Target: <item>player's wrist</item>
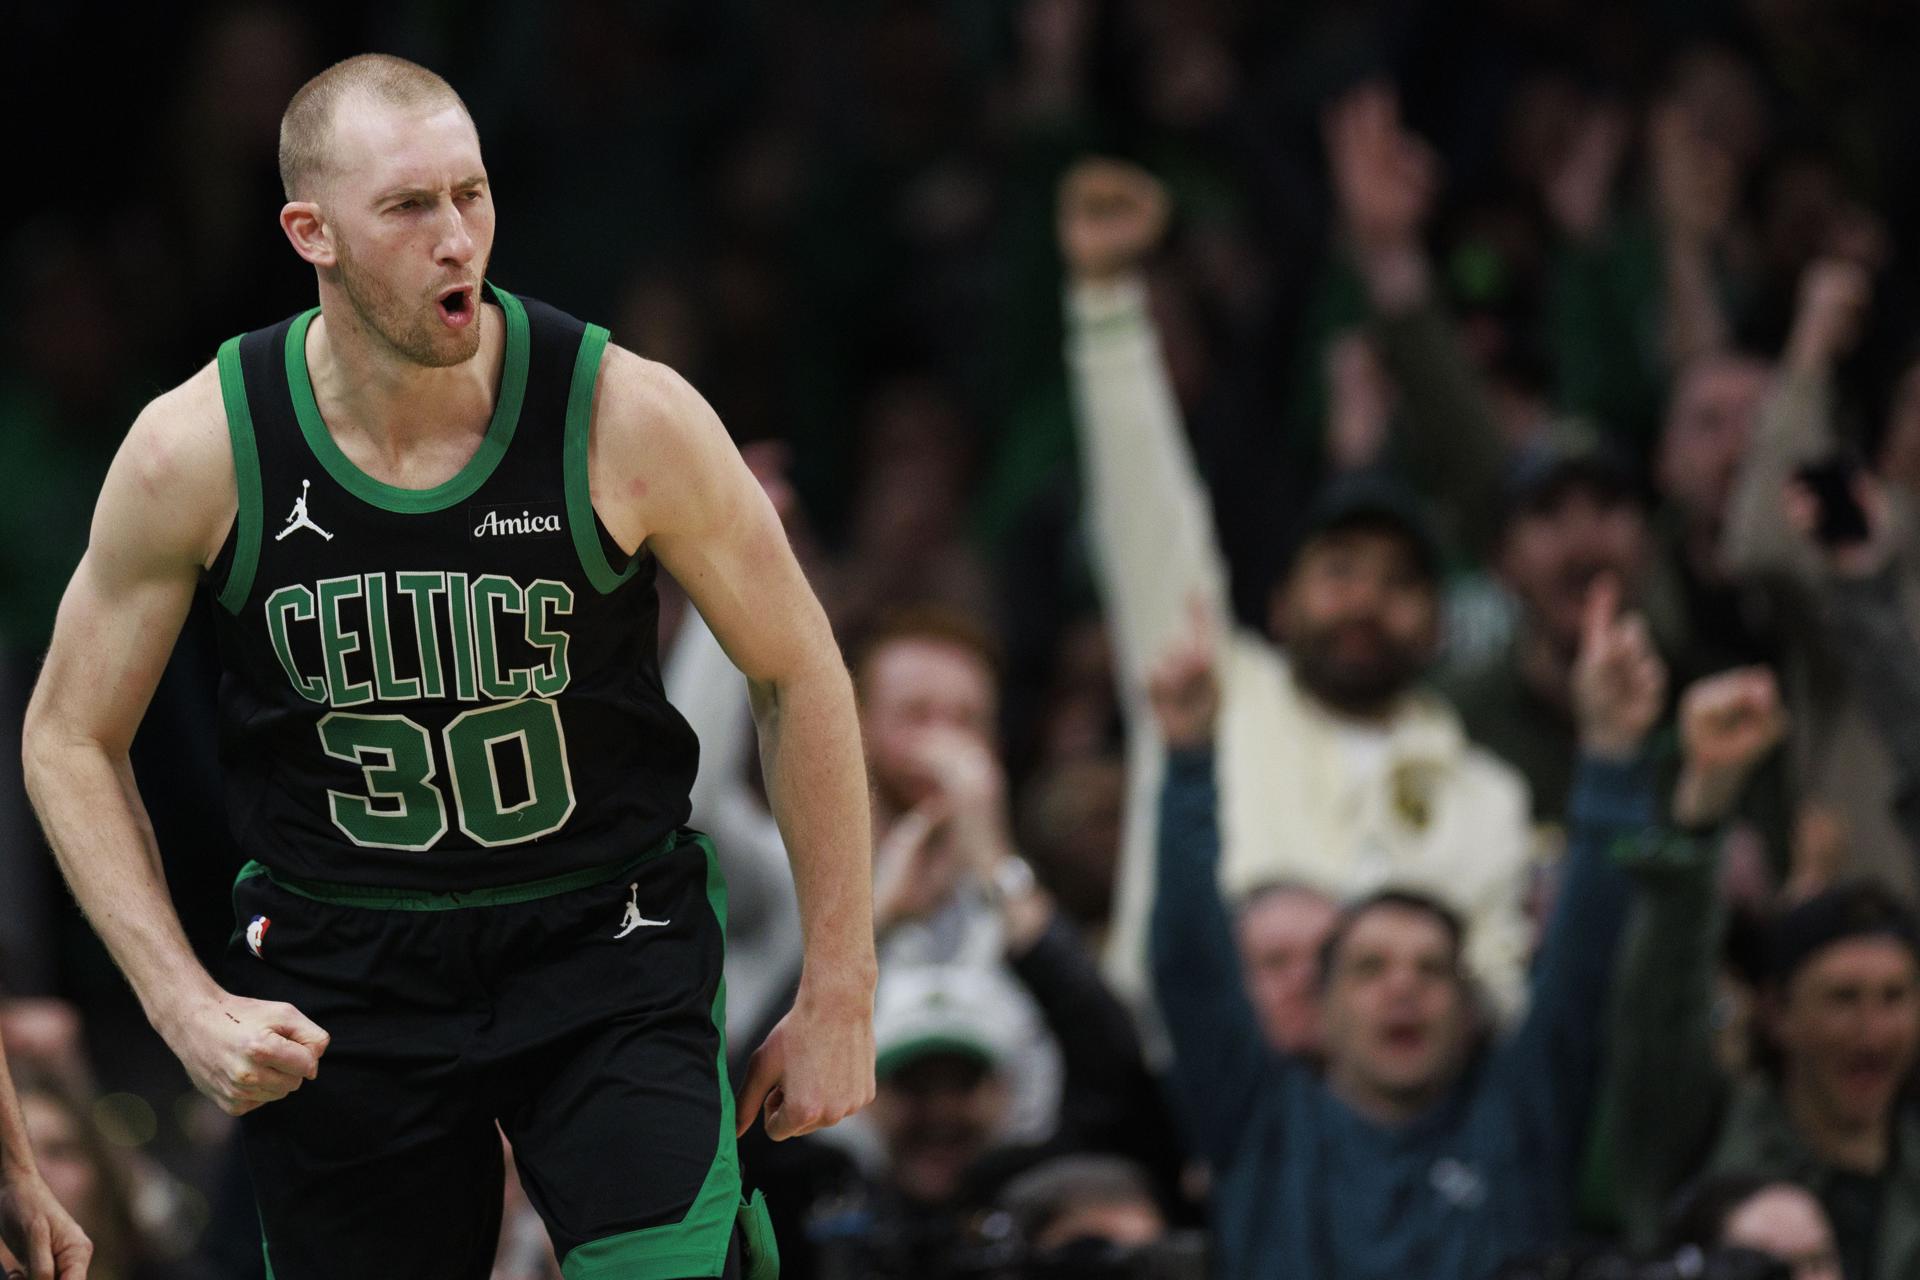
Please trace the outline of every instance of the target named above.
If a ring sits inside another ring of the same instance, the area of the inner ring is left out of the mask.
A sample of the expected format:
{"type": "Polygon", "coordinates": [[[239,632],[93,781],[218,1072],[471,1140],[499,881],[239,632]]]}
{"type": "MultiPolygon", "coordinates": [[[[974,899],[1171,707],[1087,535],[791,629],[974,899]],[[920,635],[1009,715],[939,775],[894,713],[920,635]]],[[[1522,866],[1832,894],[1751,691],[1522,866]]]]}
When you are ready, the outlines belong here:
{"type": "Polygon", "coordinates": [[[851,960],[805,961],[795,1006],[829,1016],[871,1016],[878,973],[877,961],[869,958],[851,960]]]}
{"type": "Polygon", "coordinates": [[[164,980],[156,989],[143,993],[142,998],[151,1026],[169,1043],[202,1014],[217,1009],[225,993],[209,980],[203,984],[164,980]]]}
{"type": "Polygon", "coordinates": [[[0,1182],[15,1193],[42,1179],[30,1147],[22,1134],[19,1141],[8,1141],[0,1144],[0,1182]]]}

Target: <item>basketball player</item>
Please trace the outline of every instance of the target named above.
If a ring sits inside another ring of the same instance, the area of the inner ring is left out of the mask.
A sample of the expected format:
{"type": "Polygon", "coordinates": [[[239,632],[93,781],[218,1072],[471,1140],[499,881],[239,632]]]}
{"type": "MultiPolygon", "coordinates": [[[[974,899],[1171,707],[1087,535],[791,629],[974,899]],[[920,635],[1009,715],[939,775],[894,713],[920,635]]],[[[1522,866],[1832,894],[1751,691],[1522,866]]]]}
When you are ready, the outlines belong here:
{"type": "Polygon", "coordinates": [[[370,54],[333,66],[297,92],[282,121],[283,232],[318,277],[319,307],[224,344],[214,362],[140,414],[111,469],[27,719],[28,784],[69,884],[193,1083],[242,1122],[274,1278],[486,1277],[499,1226],[502,1128],[570,1279],[732,1276],[737,1214],[753,1275],[761,1212],[742,1212],[735,1139],[760,1111],[775,1139],[834,1123],[873,1097],[872,943],[866,786],[849,683],[827,625],[760,490],[704,400],[670,371],[610,344],[607,332],[488,283],[494,211],[474,125],[451,87],[414,63],[370,54]],[[656,661],[655,564],[673,573],[753,686],[773,807],[791,850],[807,948],[796,1006],[753,1057],[737,1101],[726,1081],[721,970],[726,891],[707,840],[683,829],[697,743],[663,696],[656,661]],[[211,595],[223,666],[219,705],[231,829],[252,861],[235,885],[235,935],[217,978],[195,963],[171,905],[126,752],[199,584],[211,595]]]}

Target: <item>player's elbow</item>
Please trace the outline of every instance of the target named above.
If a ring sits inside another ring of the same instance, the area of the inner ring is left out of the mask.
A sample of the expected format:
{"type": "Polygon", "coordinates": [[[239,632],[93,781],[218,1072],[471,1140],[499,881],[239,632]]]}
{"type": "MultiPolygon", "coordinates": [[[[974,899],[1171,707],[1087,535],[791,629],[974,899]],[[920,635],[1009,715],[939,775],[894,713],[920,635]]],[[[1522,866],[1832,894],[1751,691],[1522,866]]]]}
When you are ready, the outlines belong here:
{"type": "Polygon", "coordinates": [[[21,761],[23,780],[30,800],[37,806],[42,806],[46,798],[62,779],[73,776],[81,752],[105,753],[104,746],[80,733],[62,717],[43,688],[35,691],[24,717],[21,740],[21,761]]]}

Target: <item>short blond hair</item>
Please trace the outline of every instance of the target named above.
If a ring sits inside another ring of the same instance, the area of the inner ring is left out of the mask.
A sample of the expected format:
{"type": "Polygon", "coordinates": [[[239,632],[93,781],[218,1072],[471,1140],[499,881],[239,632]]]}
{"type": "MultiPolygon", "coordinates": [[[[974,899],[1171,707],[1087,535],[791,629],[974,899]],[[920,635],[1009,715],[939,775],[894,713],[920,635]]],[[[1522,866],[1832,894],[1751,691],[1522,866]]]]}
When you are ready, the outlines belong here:
{"type": "Polygon", "coordinates": [[[445,78],[416,63],[396,56],[374,53],[354,56],[332,65],[305,83],[292,97],[281,120],[277,160],[287,200],[301,199],[310,191],[313,177],[326,167],[333,117],[340,103],[349,96],[362,93],[388,105],[411,107],[437,102],[453,103],[466,112],[465,103],[445,78]]]}

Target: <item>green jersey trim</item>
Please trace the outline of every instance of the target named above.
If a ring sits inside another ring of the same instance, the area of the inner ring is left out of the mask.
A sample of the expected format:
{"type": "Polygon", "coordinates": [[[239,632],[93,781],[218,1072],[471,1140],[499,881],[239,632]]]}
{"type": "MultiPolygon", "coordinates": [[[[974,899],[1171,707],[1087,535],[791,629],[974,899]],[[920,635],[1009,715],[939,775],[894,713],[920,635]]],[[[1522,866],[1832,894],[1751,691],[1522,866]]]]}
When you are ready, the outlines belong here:
{"type": "Polygon", "coordinates": [[[687,833],[675,831],[636,856],[543,879],[502,886],[453,892],[351,885],[279,873],[256,861],[249,861],[236,876],[235,888],[245,881],[264,874],[276,886],[301,897],[333,905],[384,910],[413,911],[437,911],[507,905],[533,901],[612,881],[671,851],[687,833]]]}
{"type": "MultiPolygon", "coordinates": [[[[736,1222],[742,1213],[741,1184],[736,1141],[734,1100],[727,1069],[725,1025],[725,978],[718,983],[711,1016],[719,1042],[716,1069],[720,1100],[719,1133],[713,1163],[682,1220],[632,1231],[581,1244],[566,1255],[561,1267],[564,1280],[622,1280],[634,1276],[720,1276],[736,1222]]],[[[726,886],[714,846],[705,834],[691,833],[706,857],[708,901],[724,937],[727,920],[726,886]]]]}
{"type": "Polygon", "coordinates": [[[429,489],[407,489],[377,480],[357,467],[336,444],[318,409],[305,356],[305,337],[320,308],[312,308],[295,319],[286,338],[285,364],[294,412],[310,449],[334,480],[355,496],[376,507],[404,515],[438,512],[470,497],[484,484],[508,449],[515,434],[527,380],[529,357],[529,327],[524,307],[510,293],[488,285],[507,322],[504,358],[494,412],[481,444],[467,464],[451,479],[429,489]]]}
{"type": "Polygon", "coordinates": [[[641,564],[637,555],[622,572],[614,570],[599,539],[591,496],[588,458],[593,397],[604,350],[611,336],[604,327],[588,324],[578,350],[566,412],[563,465],[568,523],[574,545],[588,580],[602,595],[613,592],[634,576],[641,564]]]}
{"type": "Polygon", "coordinates": [[[230,439],[238,498],[234,553],[225,585],[217,599],[229,613],[238,614],[250,593],[257,567],[263,528],[262,486],[258,454],[240,357],[240,336],[223,342],[217,354],[217,366],[230,439]]]}

